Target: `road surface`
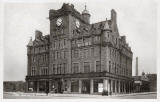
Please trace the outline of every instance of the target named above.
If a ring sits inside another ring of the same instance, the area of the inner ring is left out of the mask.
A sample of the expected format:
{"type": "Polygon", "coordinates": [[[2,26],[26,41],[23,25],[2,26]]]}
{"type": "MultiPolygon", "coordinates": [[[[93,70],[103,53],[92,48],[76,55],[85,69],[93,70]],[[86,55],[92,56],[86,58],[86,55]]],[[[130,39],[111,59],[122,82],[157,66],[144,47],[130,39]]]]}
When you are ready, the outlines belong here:
{"type": "Polygon", "coordinates": [[[96,95],[84,94],[49,94],[48,96],[44,93],[40,94],[34,93],[30,94],[32,93],[28,94],[22,93],[8,93],[4,92],[3,97],[5,99],[76,99],[74,98],[79,99],[84,99],[88,98],[95,99],[104,99],[102,98],[109,99],[155,99],[157,98],[157,94],[155,93],[140,93],[124,94],[117,95],[107,96],[96,95]]]}

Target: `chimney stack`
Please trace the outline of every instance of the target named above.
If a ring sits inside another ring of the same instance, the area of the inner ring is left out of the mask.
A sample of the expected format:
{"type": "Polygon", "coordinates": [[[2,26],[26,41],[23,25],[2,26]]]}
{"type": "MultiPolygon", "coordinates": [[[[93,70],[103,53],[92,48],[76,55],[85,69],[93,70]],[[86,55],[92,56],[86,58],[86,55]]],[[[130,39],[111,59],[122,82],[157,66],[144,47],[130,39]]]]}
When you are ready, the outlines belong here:
{"type": "Polygon", "coordinates": [[[136,76],[138,76],[138,57],[136,57],[136,76]]]}

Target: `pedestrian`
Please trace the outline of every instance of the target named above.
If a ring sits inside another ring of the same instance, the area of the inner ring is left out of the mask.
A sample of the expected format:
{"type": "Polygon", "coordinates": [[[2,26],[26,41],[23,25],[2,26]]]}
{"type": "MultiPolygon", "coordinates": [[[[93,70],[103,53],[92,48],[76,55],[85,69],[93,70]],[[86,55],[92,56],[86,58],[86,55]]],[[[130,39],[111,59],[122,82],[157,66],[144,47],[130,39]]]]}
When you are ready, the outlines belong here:
{"type": "Polygon", "coordinates": [[[48,88],[47,87],[46,92],[47,97],[49,92],[48,88]]]}

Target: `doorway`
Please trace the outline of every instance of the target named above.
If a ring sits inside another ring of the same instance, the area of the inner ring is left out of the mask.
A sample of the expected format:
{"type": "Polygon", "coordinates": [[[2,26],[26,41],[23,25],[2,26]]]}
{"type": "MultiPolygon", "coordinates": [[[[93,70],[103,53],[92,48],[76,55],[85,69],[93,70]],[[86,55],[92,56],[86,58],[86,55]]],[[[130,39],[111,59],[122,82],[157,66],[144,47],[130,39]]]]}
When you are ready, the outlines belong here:
{"type": "Polygon", "coordinates": [[[82,80],[82,93],[87,94],[91,93],[90,92],[90,80],[82,80]]]}

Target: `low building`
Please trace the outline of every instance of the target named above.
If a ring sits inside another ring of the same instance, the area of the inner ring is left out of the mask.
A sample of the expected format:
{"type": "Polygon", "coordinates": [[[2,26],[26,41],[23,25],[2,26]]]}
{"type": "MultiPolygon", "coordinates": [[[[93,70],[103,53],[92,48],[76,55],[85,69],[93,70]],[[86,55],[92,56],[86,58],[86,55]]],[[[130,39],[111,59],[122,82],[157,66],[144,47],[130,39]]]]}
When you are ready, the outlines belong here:
{"type": "Polygon", "coordinates": [[[157,92],[157,74],[146,74],[146,75],[148,78],[150,83],[149,86],[150,92],[157,92]]]}
{"type": "Polygon", "coordinates": [[[25,92],[25,88],[26,90],[25,85],[26,85],[24,81],[4,81],[3,84],[3,91],[6,92],[25,92]]]}
{"type": "Polygon", "coordinates": [[[134,92],[156,92],[157,90],[157,75],[155,74],[146,74],[143,72],[141,76],[133,76],[134,82],[134,92]]]}

